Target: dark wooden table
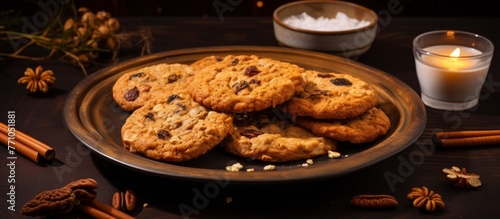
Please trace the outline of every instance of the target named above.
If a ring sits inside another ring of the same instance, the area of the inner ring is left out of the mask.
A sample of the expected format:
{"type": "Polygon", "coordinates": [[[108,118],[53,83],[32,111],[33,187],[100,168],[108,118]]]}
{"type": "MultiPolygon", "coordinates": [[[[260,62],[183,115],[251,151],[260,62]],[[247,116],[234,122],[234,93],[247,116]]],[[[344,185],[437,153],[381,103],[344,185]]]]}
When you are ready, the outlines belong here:
{"type": "MultiPolygon", "coordinates": [[[[88,177],[96,179],[99,184],[97,200],[111,204],[112,193],[130,188],[138,194],[139,204],[148,203],[148,207],[135,212],[136,218],[351,218],[420,218],[424,216],[446,218],[492,218],[500,216],[500,145],[454,149],[445,149],[437,147],[430,141],[432,132],[440,130],[475,129],[500,129],[500,55],[497,50],[493,58],[487,83],[483,89],[479,105],[472,109],[459,112],[452,112],[427,108],[427,118],[412,118],[427,120],[426,128],[416,142],[401,152],[376,164],[339,178],[325,179],[309,182],[275,184],[271,185],[228,185],[213,192],[209,198],[201,196],[208,183],[178,180],[153,176],[124,168],[92,152],[72,135],[65,125],[62,114],[67,94],[85,77],[78,68],[57,60],[38,62],[19,60],[0,61],[0,122],[7,122],[8,111],[15,111],[16,128],[54,147],[59,161],[46,166],[39,166],[20,156],[15,162],[15,171],[9,170],[6,147],[0,147],[0,158],[2,164],[0,170],[0,186],[3,199],[0,203],[1,218],[26,218],[19,213],[22,206],[39,192],[60,187],[71,181],[88,177]],[[56,73],[57,81],[46,96],[31,95],[16,82],[27,67],[35,67],[40,64],[56,73]],[[442,195],[446,206],[443,211],[427,214],[411,206],[406,196],[411,187],[427,186],[442,195]],[[480,174],[483,185],[473,190],[455,188],[447,182],[441,170],[452,166],[466,167],[470,171],[480,174]],[[392,210],[364,210],[350,206],[351,197],[359,194],[390,194],[399,201],[399,206],[392,210]],[[8,210],[10,195],[10,186],[15,186],[15,211],[8,210]],[[16,182],[8,182],[9,177],[14,178],[16,182]],[[228,197],[232,198],[231,203],[226,202],[228,197]]],[[[177,18],[121,18],[122,26],[131,31],[141,28],[149,29],[153,37],[153,52],[197,47],[237,45],[278,46],[273,34],[272,21],[269,17],[245,18],[225,17],[224,21],[214,18],[200,18],[181,17],[177,18]]],[[[447,18],[399,17],[386,15],[380,23],[380,30],[371,49],[356,60],[393,75],[405,82],[418,93],[420,92],[415,70],[411,44],[414,37],[423,32],[440,29],[451,29],[475,32],[488,38],[496,45],[500,45],[500,30],[494,26],[500,22],[500,18],[447,18]]],[[[75,210],[71,215],[65,215],[58,218],[88,218],[75,210]]],[[[122,61],[138,56],[135,52],[123,52],[122,61]]],[[[100,67],[93,67],[88,70],[95,73],[100,67]]]]}

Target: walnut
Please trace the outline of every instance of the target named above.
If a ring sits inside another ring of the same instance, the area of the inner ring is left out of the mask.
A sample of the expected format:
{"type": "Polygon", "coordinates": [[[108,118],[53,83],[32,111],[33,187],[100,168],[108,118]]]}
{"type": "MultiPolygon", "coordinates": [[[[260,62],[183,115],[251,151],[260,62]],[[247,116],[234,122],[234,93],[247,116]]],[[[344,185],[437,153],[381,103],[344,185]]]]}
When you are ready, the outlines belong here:
{"type": "Polygon", "coordinates": [[[98,188],[98,184],[96,180],[91,178],[85,178],[68,183],[65,187],[71,189],[75,195],[75,198],[78,202],[83,203],[89,203],[96,198],[97,194],[94,189],[98,188]]]}
{"type": "Polygon", "coordinates": [[[31,216],[50,216],[54,215],[63,214],[69,212],[73,209],[73,205],[75,200],[75,195],[71,189],[66,187],[62,187],[57,189],[45,191],[38,194],[31,200],[26,203],[22,208],[20,212],[24,215],[31,216]]]}
{"type": "Polygon", "coordinates": [[[78,180],[68,183],[65,187],[67,187],[73,190],[78,189],[96,189],[98,186],[98,184],[96,180],[92,178],[87,178],[78,180]]]}
{"type": "Polygon", "coordinates": [[[442,199],[441,195],[438,194],[424,186],[422,187],[416,187],[412,188],[410,193],[407,194],[407,198],[412,201],[413,206],[427,211],[431,212],[444,209],[445,205],[442,199]]]}
{"type": "Polygon", "coordinates": [[[31,93],[35,93],[39,91],[44,93],[48,92],[48,90],[49,86],[54,84],[56,79],[52,70],[48,70],[44,71],[43,70],[42,66],[39,65],[34,71],[32,68],[27,68],[25,72],[24,71],[24,76],[18,79],[18,84],[26,86],[26,90],[27,88],[31,93]]]}
{"type": "Polygon", "coordinates": [[[450,167],[452,168],[445,168],[441,171],[446,174],[446,178],[451,182],[452,182],[454,186],[461,188],[476,188],[480,186],[481,186],[480,176],[478,174],[472,173],[468,173],[466,169],[467,168],[461,168],[454,166],[450,167]]]}
{"type": "Polygon", "coordinates": [[[93,201],[96,197],[96,193],[93,189],[97,188],[97,181],[91,178],[87,178],[74,181],[67,184],[67,185],[57,189],[42,192],[35,196],[35,198],[26,203],[21,210],[21,214],[29,216],[49,216],[66,213],[72,210],[74,205],[83,204],[87,204],[93,201]]]}
{"type": "Polygon", "coordinates": [[[354,196],[351,200],[351,202],[354,206],[364,208],[378,209],[387,208],[395,208],[399,205],[398,204],[397,200],[392,196],[383,194],[380,194],[376,195],[360,195],[354,196]]]}

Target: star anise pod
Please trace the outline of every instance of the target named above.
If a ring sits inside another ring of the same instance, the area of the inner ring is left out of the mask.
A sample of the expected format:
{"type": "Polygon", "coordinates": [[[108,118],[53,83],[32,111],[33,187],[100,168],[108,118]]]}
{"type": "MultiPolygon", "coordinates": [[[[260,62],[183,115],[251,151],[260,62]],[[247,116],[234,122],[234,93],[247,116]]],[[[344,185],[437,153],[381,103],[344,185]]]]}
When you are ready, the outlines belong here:
{"type": "Polygon", "coordinates": [[[32,68],[27,68],[25,72],[24,71],[24,76],[22,77],[18,80],[18,84],[26,86],[26,89],[30,91],[28,92],[34,93],[39,91],[45,93],[48,91],[49,86],[54,84],[56,79],[52,70],[45,70],[44,72],[42,66],[39,65],[34,71],[32,68]]]}
{"type": "Polygon", "coordinates": [[[419,208],[423,209],[429,212],[431,212],[444,209],[445,205],[442,199],[441,195],[438,194],[424,186],[422,187],[416,187],[412,188],[410,193],[407,194],[407,198],[412,201],[413,206],[419,208]]]}

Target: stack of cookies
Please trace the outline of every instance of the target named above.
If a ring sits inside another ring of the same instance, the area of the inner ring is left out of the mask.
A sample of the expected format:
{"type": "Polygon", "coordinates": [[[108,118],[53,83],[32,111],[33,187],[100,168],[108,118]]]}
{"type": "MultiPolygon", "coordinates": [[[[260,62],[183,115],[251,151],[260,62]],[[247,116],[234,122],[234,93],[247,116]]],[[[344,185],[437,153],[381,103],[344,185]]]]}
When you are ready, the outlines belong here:
{"type": "Polygon", "coordinates": [[[124,147],[131,152],[141,154],[152,159],[170,162],[178,162],[197,158],[217,146],[223,147],[227,152],[250,159],[271,162],[285,162],[317,157],[337,149],[338,142],[349,142],[355,144],[372,142],[385,135],[390,127],[390,120],[383,111],[377,108],[378,100],[377,93],[365,82],[351,75],[308,70],[294,64],[254,55],[228,55],[224,57],[209,56],[190,64],[158,64],[123,74],[115,83],[112,90],[114,99],[119,106],[131,113],[123,125],[121,132],[124,147]]]}

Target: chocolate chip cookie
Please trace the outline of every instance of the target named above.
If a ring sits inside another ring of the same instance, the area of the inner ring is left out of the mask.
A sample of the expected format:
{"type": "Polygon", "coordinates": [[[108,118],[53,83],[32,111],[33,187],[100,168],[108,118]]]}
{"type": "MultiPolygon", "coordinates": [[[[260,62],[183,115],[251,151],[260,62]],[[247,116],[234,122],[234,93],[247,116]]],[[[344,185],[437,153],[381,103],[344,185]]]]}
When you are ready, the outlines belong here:
{"type": "Polygon", "coordinates": [[[187,88],[187,82],[186,78],[190,76],[190,69],[189,65],[175,63],[171,64],[162,63],[142,68],[126,73],[119,77],[113,86],[112,91],[113,98],[118,105],[123,109],[127,111],[133,111],[142,106],[149,100],[159,96],[167,97],[173,93],[171,92],[182,90],[187,88]]]}
{"type": "Polygon", "coordinates": [[[327,120],[315,119],[308,117],[297,117],[294,123],[313,133],[318,136],[326,137],[340,141],[350,142],[356,144],[372,142],[387,134],[391,126],[390,120],[383,110],[373,107],[362,115],[356,118],[333,120],[327,120]]]}
{"type": "Polygon", "coordinates": [[[194,74],[193,79],[191,83],[195,85],[188,91],[195,101],[209,108],[219,111],[240,113],[245,112],[258,111],[269,107],[273,107],[286,101],[296,94],[302,91],[305,83],[302,77],[304,69],[296,65],[268,58],[260,57],[253,55],[228,55],[218,62],[202,69],[199,73],[194,74]]]}
{"type": "Polygon", "coordinates": [[[311,70],[305,72],[306,78],[306,84],[303,92],[293,97],[282,106],[280,108],[292,115],[313,117],[319,119],[343,119],[356,117],[361,115],[378,104],[378,97],[376,91],[370,87],[368,83],[354,76],[347,74],[328,72],[322,72],[311,70]]]}
{"type": "Polygon", "coordinates": [[[193,101],[191,97],[186,93],[181,93],[177,94],[173,94],[167,98],[161,98],[152,100],[148,102],[142,107],[134,111],[127,119],[121,130],[122,140],[125,148],[133,153],[137,153],[156,160],[171,162],[179,162],[189,160],[201,156],[218,144],[226,137],[229,131],[233,129],[232,115],[211,110],[193,101]]]}

